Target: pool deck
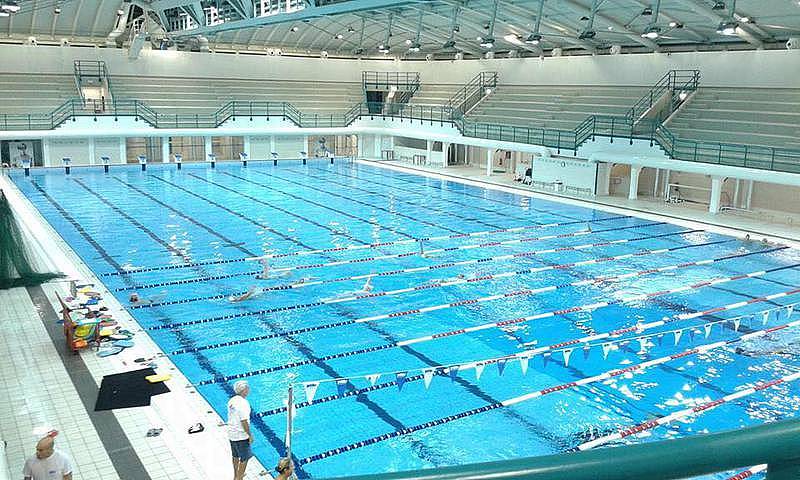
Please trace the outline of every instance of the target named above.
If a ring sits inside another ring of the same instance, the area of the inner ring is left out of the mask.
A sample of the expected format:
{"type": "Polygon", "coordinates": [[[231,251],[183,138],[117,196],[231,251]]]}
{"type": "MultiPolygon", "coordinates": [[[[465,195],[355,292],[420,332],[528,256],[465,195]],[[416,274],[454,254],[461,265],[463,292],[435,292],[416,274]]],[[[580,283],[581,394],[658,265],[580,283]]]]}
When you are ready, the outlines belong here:
{"type": "MultiPolygon", "coordinates": [[[[36,240],[34,249],[68,277],[94,283],[121,326],[135,332],[136,345],[118,355],[102,359],[87,349],[78,355],[67,354],[63,340],[52,333],[58,331],[56,293],[64,295],[69,285],[62,279],[37,287],[0,291],[1,318],[0,365],[0,440],[7,442],[7,457],[12,478],[18,478],[26,457],[33,453],[36,440],[49,430],[58,429],[57,446],[75,460],[74,480],[133,478],[140,480],[155,479],[219,480],[231,477],[227,440],[219,417],[127,312],[7,178],[0,176],[0,184],[36,240]],[[156,357],[160,373],[169,372],[173,378],[166,383],[172,392],[154,397],[151,406],[104,412],[93,412],[94,397],[103,376],[140,368],[133,360],[139,357],[156,357]],[[189,435],[187,429],[197,422],[204,423],[205,432],[189,435]],[[145,433],[151,428],[164,428],[161,436],[148,438],[145,433]]],[[[389,162],[358,160],[376,166],[593,208],[686,224],[741,237],[747,233],[800,247],[800,229],[732,214],[714,215],[698,209],[666,204],[652,199],[629,200],[616,197],[582,198],[558,196],[524,187],[505,175],[485,176],[483,170],[473,167],[452,167],[442,170],[389,162]]],[[[247,479],[272,478],[255,457],[248,465],[247,479]]]]}
{"type": "MultiPolygon", "coordinates": [[[[23,227],[35,240],[31,245],[38,257],[45,258],[68,278],[94,284],[119,325],[135,333],[135,346],[111,357],[99,358],[92,349],[84,349],[78,356],[67,352],[56,313],[60,310],[56,294],[64,297],[69,293],[67,280],[57,280],[35,288],[17,288],[0,292],[3,314],[0,323],[0,355],[11,361],[0,361],[0,375],[3,387],[0,393],[0,440],[7,443],[6,454],[11,478],[20,478],[25,459],[34,453],[36,441],[50,430],[57,430],[56,446],[74,459],[74,480],[106,479],[167,480],[220,480],[233,477],[228,442],[222,420],[123,307],[8,179],[0,175],[0,186],[22,218],[23,227]],[[92,411],[102,376],[142,368],[133,359],[157,357],[158,371],[173,376],[166,384],[172,392],[152,397],[151,406],[101,412],[92,411]],[[204,425],[205,431],[190,435],[187,429],[198,422],[204,425]],[[146,437],[150,428],[162,428],[163,432],[157,437],[146,437]],[[48,335],[54,327],[60,335],[48,335]]],[[[272,478],[254,457],[248,464],[247,480],[272,478]]]]}

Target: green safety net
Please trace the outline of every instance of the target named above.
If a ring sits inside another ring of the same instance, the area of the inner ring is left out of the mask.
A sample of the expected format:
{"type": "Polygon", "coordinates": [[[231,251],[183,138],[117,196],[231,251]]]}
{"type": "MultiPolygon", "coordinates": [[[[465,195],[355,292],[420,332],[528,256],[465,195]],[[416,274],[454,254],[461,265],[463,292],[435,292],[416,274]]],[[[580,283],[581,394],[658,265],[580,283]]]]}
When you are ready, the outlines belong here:
{"type": "Polygon", "coordinates": [[[11,209],[10,205],[4,193],[0,189],[0,289],[5,289],[23,286],[35,286],[63,275],[55,273],[42,273],[35,271],[29,254],[26,248],[24,237],[11,209]]]}

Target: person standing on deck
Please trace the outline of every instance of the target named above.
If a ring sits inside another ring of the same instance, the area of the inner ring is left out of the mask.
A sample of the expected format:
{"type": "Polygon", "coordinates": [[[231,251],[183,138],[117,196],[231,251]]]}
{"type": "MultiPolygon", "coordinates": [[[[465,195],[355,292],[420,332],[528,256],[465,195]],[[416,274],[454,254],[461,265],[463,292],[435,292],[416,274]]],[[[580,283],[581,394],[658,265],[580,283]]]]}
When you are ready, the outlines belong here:
{"type": "Polygon", "coordinates": [[[251,446],[254,439],[250,427],[250,420],[251,408],[249,403],[246,399],[250,392],[250,388],[247,382],[243,380],[235,383],[233,387],[235,394],[227,403],[228,414],[227,419],[227,431],[231,447],[234,476],[234,480],[244,480],[248,460],[253,456],[251,446]]]}
{"type": "Polygon", "coordinates": [[[25,463],[23,471],[24,480],[72,480],[72,465],[70,460],[66,455],[59,451],[54,449],[54,437],[48,436],[38,442],[36,448],[36,455],[28,459],[25,463]]]}

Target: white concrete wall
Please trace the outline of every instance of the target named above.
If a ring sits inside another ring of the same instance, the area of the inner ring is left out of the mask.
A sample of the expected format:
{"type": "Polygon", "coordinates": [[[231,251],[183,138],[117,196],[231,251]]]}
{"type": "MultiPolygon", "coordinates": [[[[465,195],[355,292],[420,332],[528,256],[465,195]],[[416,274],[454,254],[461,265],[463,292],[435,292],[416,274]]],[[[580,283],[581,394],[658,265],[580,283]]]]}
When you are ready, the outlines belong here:
{"type": "Polygon", "coordinates": [[[102,156],[106,156],[110,158],[110,163],[122,163],[124,159],[121,158],[120,153],[120,146],[123,140],[118,137],[102,137],[94,139],[95,143],[95,163],[101,164],[100,159],[102,156]]]}
{"type": "Polygon", "coordinates": [[[58,166],[62,165],[62,159],[66,157],[71,158],[73,165],[83,165],[90,164],[90,150],[88,138],[50,138],[43,141],[48,143],[44,150],[49,153],[44,158],[44,166],[58,166]]]}
{"type": "Polygon", "coordinates": [[[800,74],[800,51],[783,50],[731,52],[691,52],[687,53],[564,57],[540,59],[534,58],[424,62],[416,61],[320,59],[145,50],[137,60],[130,60],[125,50],[48,47],[42,46],[0,45],[0,72],[72,74],[72,60],[105,60],[112,75],[132,75],[210,77],[224,76],[245,78],[319,80],[319,71],[324,71],[326,81],[360,82],[362,70],[421,72],[422,83],[462,83],[481,71],[499,71],[501,84],[542,85],[650,85],[670,69],[701,69],[703,86],[796,87],[800,74]]]}

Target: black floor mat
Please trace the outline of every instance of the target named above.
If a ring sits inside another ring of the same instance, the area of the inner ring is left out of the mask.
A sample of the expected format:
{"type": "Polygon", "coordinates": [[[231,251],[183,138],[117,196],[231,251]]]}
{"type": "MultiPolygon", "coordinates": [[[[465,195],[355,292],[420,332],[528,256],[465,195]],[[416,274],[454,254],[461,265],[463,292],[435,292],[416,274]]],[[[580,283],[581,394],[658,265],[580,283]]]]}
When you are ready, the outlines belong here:
{"type": "Polygon", "coordinates": [[[170,392],[169,388],[162,382],[154,383],[149,382],[144,378],[157,373],[151,368],[147,368],[103,377],[94,411],[99,411],[144,406],[150,406],[151,396],[170,392]]]}

